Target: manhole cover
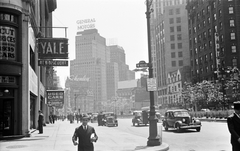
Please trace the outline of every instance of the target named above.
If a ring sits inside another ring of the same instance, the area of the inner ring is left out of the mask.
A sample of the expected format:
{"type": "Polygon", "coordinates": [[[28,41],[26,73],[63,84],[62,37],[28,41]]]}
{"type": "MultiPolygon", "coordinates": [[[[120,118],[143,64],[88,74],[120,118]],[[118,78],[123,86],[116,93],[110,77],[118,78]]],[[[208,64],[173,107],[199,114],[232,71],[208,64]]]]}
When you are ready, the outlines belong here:
{"type": "Polygon", "coordinates": [[[28,146],[25,145],[15,145],[6,147],[7,148],[23,148],[28,146]]]}

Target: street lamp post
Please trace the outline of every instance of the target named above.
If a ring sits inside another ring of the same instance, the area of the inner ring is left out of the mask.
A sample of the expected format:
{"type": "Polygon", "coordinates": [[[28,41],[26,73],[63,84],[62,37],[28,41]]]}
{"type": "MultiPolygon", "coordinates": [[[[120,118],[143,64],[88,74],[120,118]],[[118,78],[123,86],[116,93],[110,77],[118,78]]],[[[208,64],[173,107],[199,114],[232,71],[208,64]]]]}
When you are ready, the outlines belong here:
{"type": "MultiPolygon", "coordinates": [[[[157,131],[157,119],[155,115],[156,111],[155,112],[154,97],[154,91],[150,91],[150,109],[149,126],[149,135],[148,139],[147,146],[156,146],[161,145],[160,138],[157,131]]],[[[148,44],[148,48],[149,66],[149,79],[152,78],[153,78],[152,58],[151,57],[151,47],[150,24],[150,15],[152,11],[151,9],[150,11],[151,3],[152,5],[152,0],[146,0],[146,9],[147,27],[148,44]]]]}

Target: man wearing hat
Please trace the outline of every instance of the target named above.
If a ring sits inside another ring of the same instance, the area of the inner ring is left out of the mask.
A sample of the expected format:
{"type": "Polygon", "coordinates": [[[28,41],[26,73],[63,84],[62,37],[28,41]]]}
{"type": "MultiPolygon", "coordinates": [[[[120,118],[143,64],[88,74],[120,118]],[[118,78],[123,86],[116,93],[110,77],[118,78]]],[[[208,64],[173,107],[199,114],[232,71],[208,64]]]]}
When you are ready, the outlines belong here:
{"type": "Polygon", "coordinates": [[[78,145],[78,151],[94,151],[93,141],[94,142],[96,142],[98,138],[97,134],[96,133],[94,128],[88,125],[89,119],[90,119],[87,115],[83,115],[82,120],[82,125],[76,128],[74,133],[72,139],[74,145],[78,145]],[[78,139],[78,143],[77,141],[78,139]]]}
{"type": "Polygon", "coordinates": [[[240,101],[236,101],[238,102],[234,102],[234,110],[235,112],[227,118],[227,122],[229,131],[231,135],[231,141],[232,147],[232,151],[240,151],[240,101]]]}
{"type": "Polygon", "coordinates": [[[41,110],[39,110],[38,122],[38,126],[39,134],[42,134],[43,132],[43,125],[44,117],[41,110]]]}

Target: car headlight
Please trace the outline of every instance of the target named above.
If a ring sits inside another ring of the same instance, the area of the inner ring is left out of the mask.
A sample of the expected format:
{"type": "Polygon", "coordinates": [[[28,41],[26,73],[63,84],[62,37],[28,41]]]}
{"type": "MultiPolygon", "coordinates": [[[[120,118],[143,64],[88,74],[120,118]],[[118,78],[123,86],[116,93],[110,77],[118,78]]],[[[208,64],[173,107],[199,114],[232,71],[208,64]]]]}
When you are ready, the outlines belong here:
{"type": "Polygon", "coordinates": [[[185,122],[185,119],[183,117],[182,121],[185,122]]]}

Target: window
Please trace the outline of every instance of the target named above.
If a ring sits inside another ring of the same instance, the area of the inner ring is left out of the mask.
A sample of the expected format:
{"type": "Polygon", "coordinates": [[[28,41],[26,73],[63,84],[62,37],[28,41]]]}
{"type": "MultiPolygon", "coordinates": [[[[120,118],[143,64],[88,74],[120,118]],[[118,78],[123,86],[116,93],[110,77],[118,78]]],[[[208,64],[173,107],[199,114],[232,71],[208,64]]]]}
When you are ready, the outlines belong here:
{"type": "Polygon", "coordinates": [[[212,47],[212,41],[210,39],[209,43],[209,47],[212,47]]]}
{"type": "Polygon", "coordinates": [[[172,61],[172,67],[176,67],[176,61],[172,61]]]}
{"type": "Polygon", "coordinates": [[[169,19],[169,24],[173,24],[174,23],[174,19],[172,18],[169,19]]]}
{"type": "Polygon", "coordinates": [[[176,57],[175,52],[172,52],[171,54],[171,58],[175,58],[176,57]]]}
{"type": "Polygon", "coordinates": [[[183,53],[181,51],[179,52],[178,53],[178,57],[183,57],[183,53]]]}
{"type": "Polygon", "coordinates": [[[219,15],[221,18],[222,14],[222,10],[219,10],[219,15]]]}
{"type": "Polygon", "coordinates": [[[210,60],[213,60],[213,53],[210,53],[210,60]]]}
{"type": "Polygon", "coordinates": [[[233,14],[234,12],[233,11],[233,7],[231,7],[233,6],[229,7],[229,14],[233,14]]]}
{"type": "Polygon", "coordinates": [[[206,53],[205,58],[205,62],[209,61],[208,60],[208,55],[206,53]]]}
{"type": "Polygon", "coordinates": [[[204,32],[203,33],[203,38],[206,39],[207,35],[206,31],[204,32]]]}
{"type": "Polygon", "coordinates": [[[231,33],[231,40],[235,40],[236,36],[235,38],[235,33],[231,33]]]}
{"type": "Polygon", "coordinates": [[[177,32],[180,32],[181,30],[181,26],[177,26],[177,32]]]}
{"type": "Polygon", "coordinates": [[[171,44],[171,49],[175,49],[175,44],[171,44]]]}
{"type": "Polygon", "coordinates": [[[180,14],[180,8],[177,8],[176,10],[176,14],[180,14]]]}
{"type": "Polygon", "coordinates": [[[194,33],[196,33],[196,27],[194,27],[194,33]]]}
{"type": "Polygon", "coordinates": [[[173,9],[169,9],[169,15],[173,15],[173,9]]]}
{"type": "Polygon", "coordinates": [[[178,49],[182,49],[182,43],[178,43],[178,49]]]}
{"type": "Polygon", "coordinates": [[[183,66],[183,60],[179,60],[179,66],[183,66]]]}
{"type": "Polygon", "coordinates": [[[175,39],[174,35],[170,35],[170,41],[174,41],[175,39]]]}
{"type": "Polygon", "coordinates": [[[170,27],[170,32],[174,32],[174,27],[170,27]]]}
{"type": "Polygon", "coordinates": [[[177,40],[182,40],[182,35],[180,34],[177,35],[177,40]]]}
{"type": "Polygon", "coordinates": [[[207,26],[206,25],[206,21],[204,19],[203,23],[203,27],[207,26]]]}
{"type": "Polygon", "coordinates": [[[233,59],[232,60],[232,64],[233,66],[237,66],[237,59],[235,58],[233,59]]]}
{"type": "Polygon", "coordinates": [[[232,53],[236,53],[236,46],[231,46],[232,53]]]}
{"type": "Polygon", "coordinates": [[[211,20],[209,16],[208,18],[208,24],[212,23],[211,22],[211,20]]]}
{"type": "Polygon", "coordinates": [[[215,13],[214,15],[214,21],[218,20],[217,19],[217,17],[215,13]]]}
{"type": "Polygon", "coordinates": [[[221,21],[219,24],[220,27],[219,27],[221,31],[223,29],[223,25],[221,21]]]}
{"type": "Polygon", "coordinates": [[[195,64],[198,65],[198,59],[195,59],[195,64]]]}
{"type": "Polygon", "coordinates": [[[176,19],[176,23],[181,23],[181,17],[177,17],[176,19]]]}
{"type": "Polygon", "coordinates": [[[230,20],[230,27],[234,27],[235,25],[234,20],[230,20]]]}
{"type": "Polygon", "coordinates": [[[208,29],[208,35],[210,38],[211,34],[211,29],[208,29]]]}

